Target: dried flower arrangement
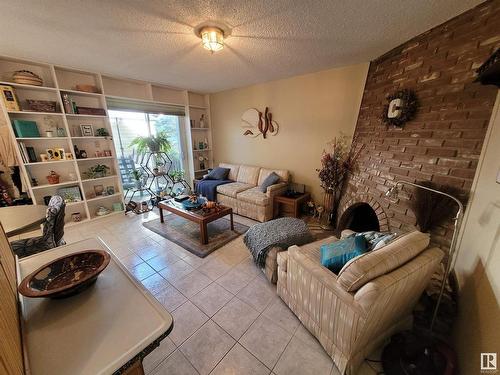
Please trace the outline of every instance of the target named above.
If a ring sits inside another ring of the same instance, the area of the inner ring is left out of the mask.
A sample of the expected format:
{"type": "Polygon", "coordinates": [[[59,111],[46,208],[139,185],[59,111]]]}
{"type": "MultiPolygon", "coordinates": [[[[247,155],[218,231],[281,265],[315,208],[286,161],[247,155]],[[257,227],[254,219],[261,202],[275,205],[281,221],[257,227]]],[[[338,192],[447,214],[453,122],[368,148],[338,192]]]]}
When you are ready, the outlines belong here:
{"type": "Polygon", "coordinates": [[[357,161],[364,145],[359,145],[356,138],[351,140],[348,136],[342,134],[328,143],[328,151],[324,150],[321,160],[322,168],[316,170],[321,183],[321,187],[325,190],[325,194],[331,195],[331,207],[324,207],[330,212],[329,217],[329,224],[335,227],[337,220],[337,213],[341,197],[344,193],[347,186],[346,183],[349,174],[355,171],[357,166],[357,161]]]}

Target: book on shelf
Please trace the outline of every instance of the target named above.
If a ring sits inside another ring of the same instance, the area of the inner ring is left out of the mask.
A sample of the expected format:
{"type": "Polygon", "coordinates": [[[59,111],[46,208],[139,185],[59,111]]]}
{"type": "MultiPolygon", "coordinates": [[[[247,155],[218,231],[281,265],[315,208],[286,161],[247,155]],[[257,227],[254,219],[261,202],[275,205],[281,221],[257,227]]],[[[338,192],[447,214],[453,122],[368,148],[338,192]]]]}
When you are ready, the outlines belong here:
{"type": "Polygon", "coordinates": [[[25,145],[24,142],[19,142],[19,147],[21,156],[23,163],[28,163],[29,161],[28,157],[28,153],[25,145]]]}
{"type": "Polygon", "coordinates": [[[30,163],[38,162],[35,150],[33,147],[28,146],[26,148],[28,159],[30,163]]]}
{"type": "Polygon", "coordinates": [[[0,85],[0,90],[1,96],[4,102],[5,108],[9,111],[20,111],[21,109],[15,90],[12,86],[4,85],[0,85]]]}
{"type": "Polygon", "coordinates": [[[36,122],[31,120],[14,119],[12,122],[13,127],[16,137],[21,138],[33,138],[40,137],[39,129],[36,122]]]}
{"type": "Polygon", "coordinates": [[[74,114],[75,113],[74,109],[73,102],[67,93],[62,93],[61,95],[63,103],[65,113],[72,114],[74,114]]]}

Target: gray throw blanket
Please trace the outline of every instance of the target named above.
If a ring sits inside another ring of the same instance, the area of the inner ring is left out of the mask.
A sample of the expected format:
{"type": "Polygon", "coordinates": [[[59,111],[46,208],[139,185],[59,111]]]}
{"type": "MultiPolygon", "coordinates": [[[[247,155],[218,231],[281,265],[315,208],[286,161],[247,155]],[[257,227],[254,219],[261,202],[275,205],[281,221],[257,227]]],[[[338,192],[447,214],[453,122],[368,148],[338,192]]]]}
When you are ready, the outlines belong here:
{"type": "Polygon", "coordinates": [[[256,264],[261,268],[265,266],[265,261],[268,251],[273,247],[278,247],[285,249],[293,245],[302,245],[310,242],[314,239],[306,223],[299,219],[286,217],[277,219],[267,222],[257,224],[251,227],[245,234],[243,239],[245,244],[249,249],[253,257],[256,264]]]}

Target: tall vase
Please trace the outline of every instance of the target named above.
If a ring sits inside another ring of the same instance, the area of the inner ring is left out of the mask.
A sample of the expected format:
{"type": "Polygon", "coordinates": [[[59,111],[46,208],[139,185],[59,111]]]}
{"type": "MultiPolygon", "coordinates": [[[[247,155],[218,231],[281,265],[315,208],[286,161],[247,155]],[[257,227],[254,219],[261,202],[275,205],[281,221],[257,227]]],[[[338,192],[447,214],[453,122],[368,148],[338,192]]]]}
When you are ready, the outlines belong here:
{"type": "Polygon", "coordinates": [[[326,229],[332,229],[331,217],[332,215],[335,197],[333,191],[329,190],[325,190],[323,200],[324,214],[323,212],[324,217],[321,221],[325,224],[321,225],[326,229]]]}

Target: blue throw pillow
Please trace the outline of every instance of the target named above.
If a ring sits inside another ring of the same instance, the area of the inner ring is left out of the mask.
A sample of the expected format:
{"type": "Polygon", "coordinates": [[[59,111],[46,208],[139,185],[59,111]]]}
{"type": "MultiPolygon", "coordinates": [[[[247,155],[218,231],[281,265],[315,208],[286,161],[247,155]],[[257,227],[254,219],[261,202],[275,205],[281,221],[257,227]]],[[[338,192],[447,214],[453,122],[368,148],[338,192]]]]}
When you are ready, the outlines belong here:
{"type": "Polygon", "coordinates": [[[277,183],[280,181],[280,177],[281,176],[277,175],[274,171],[267,176],[259,187],[259,190],[264,193],[266,192],[268,187],[277,183]]]}
{"type": "Polygon", "coordinates": [[[209,174],[204,177],[204,179],[209,180],[226,180],[230,171],[230,169],[228,168],[216,167],[208,173],[209,174]]]}
{"type": "Polygon", "coordinates": [[[363,232],[356,234],[365,237],[367,244],[367,250],[375,250],[389,243],[397,237],[397,233],[384,232],[370,231],[366,231],[368,232],[363,232]]]}
{"type": "Polygon", "coordinates": [[[337,241],[329,244],[325,244],[320,247],[321,264],[336,274],[340,271],[347,262],[352,259],[367,252],[365,237],[357,235],[355,236],[350,236],[346,239],[337,241]]]}

